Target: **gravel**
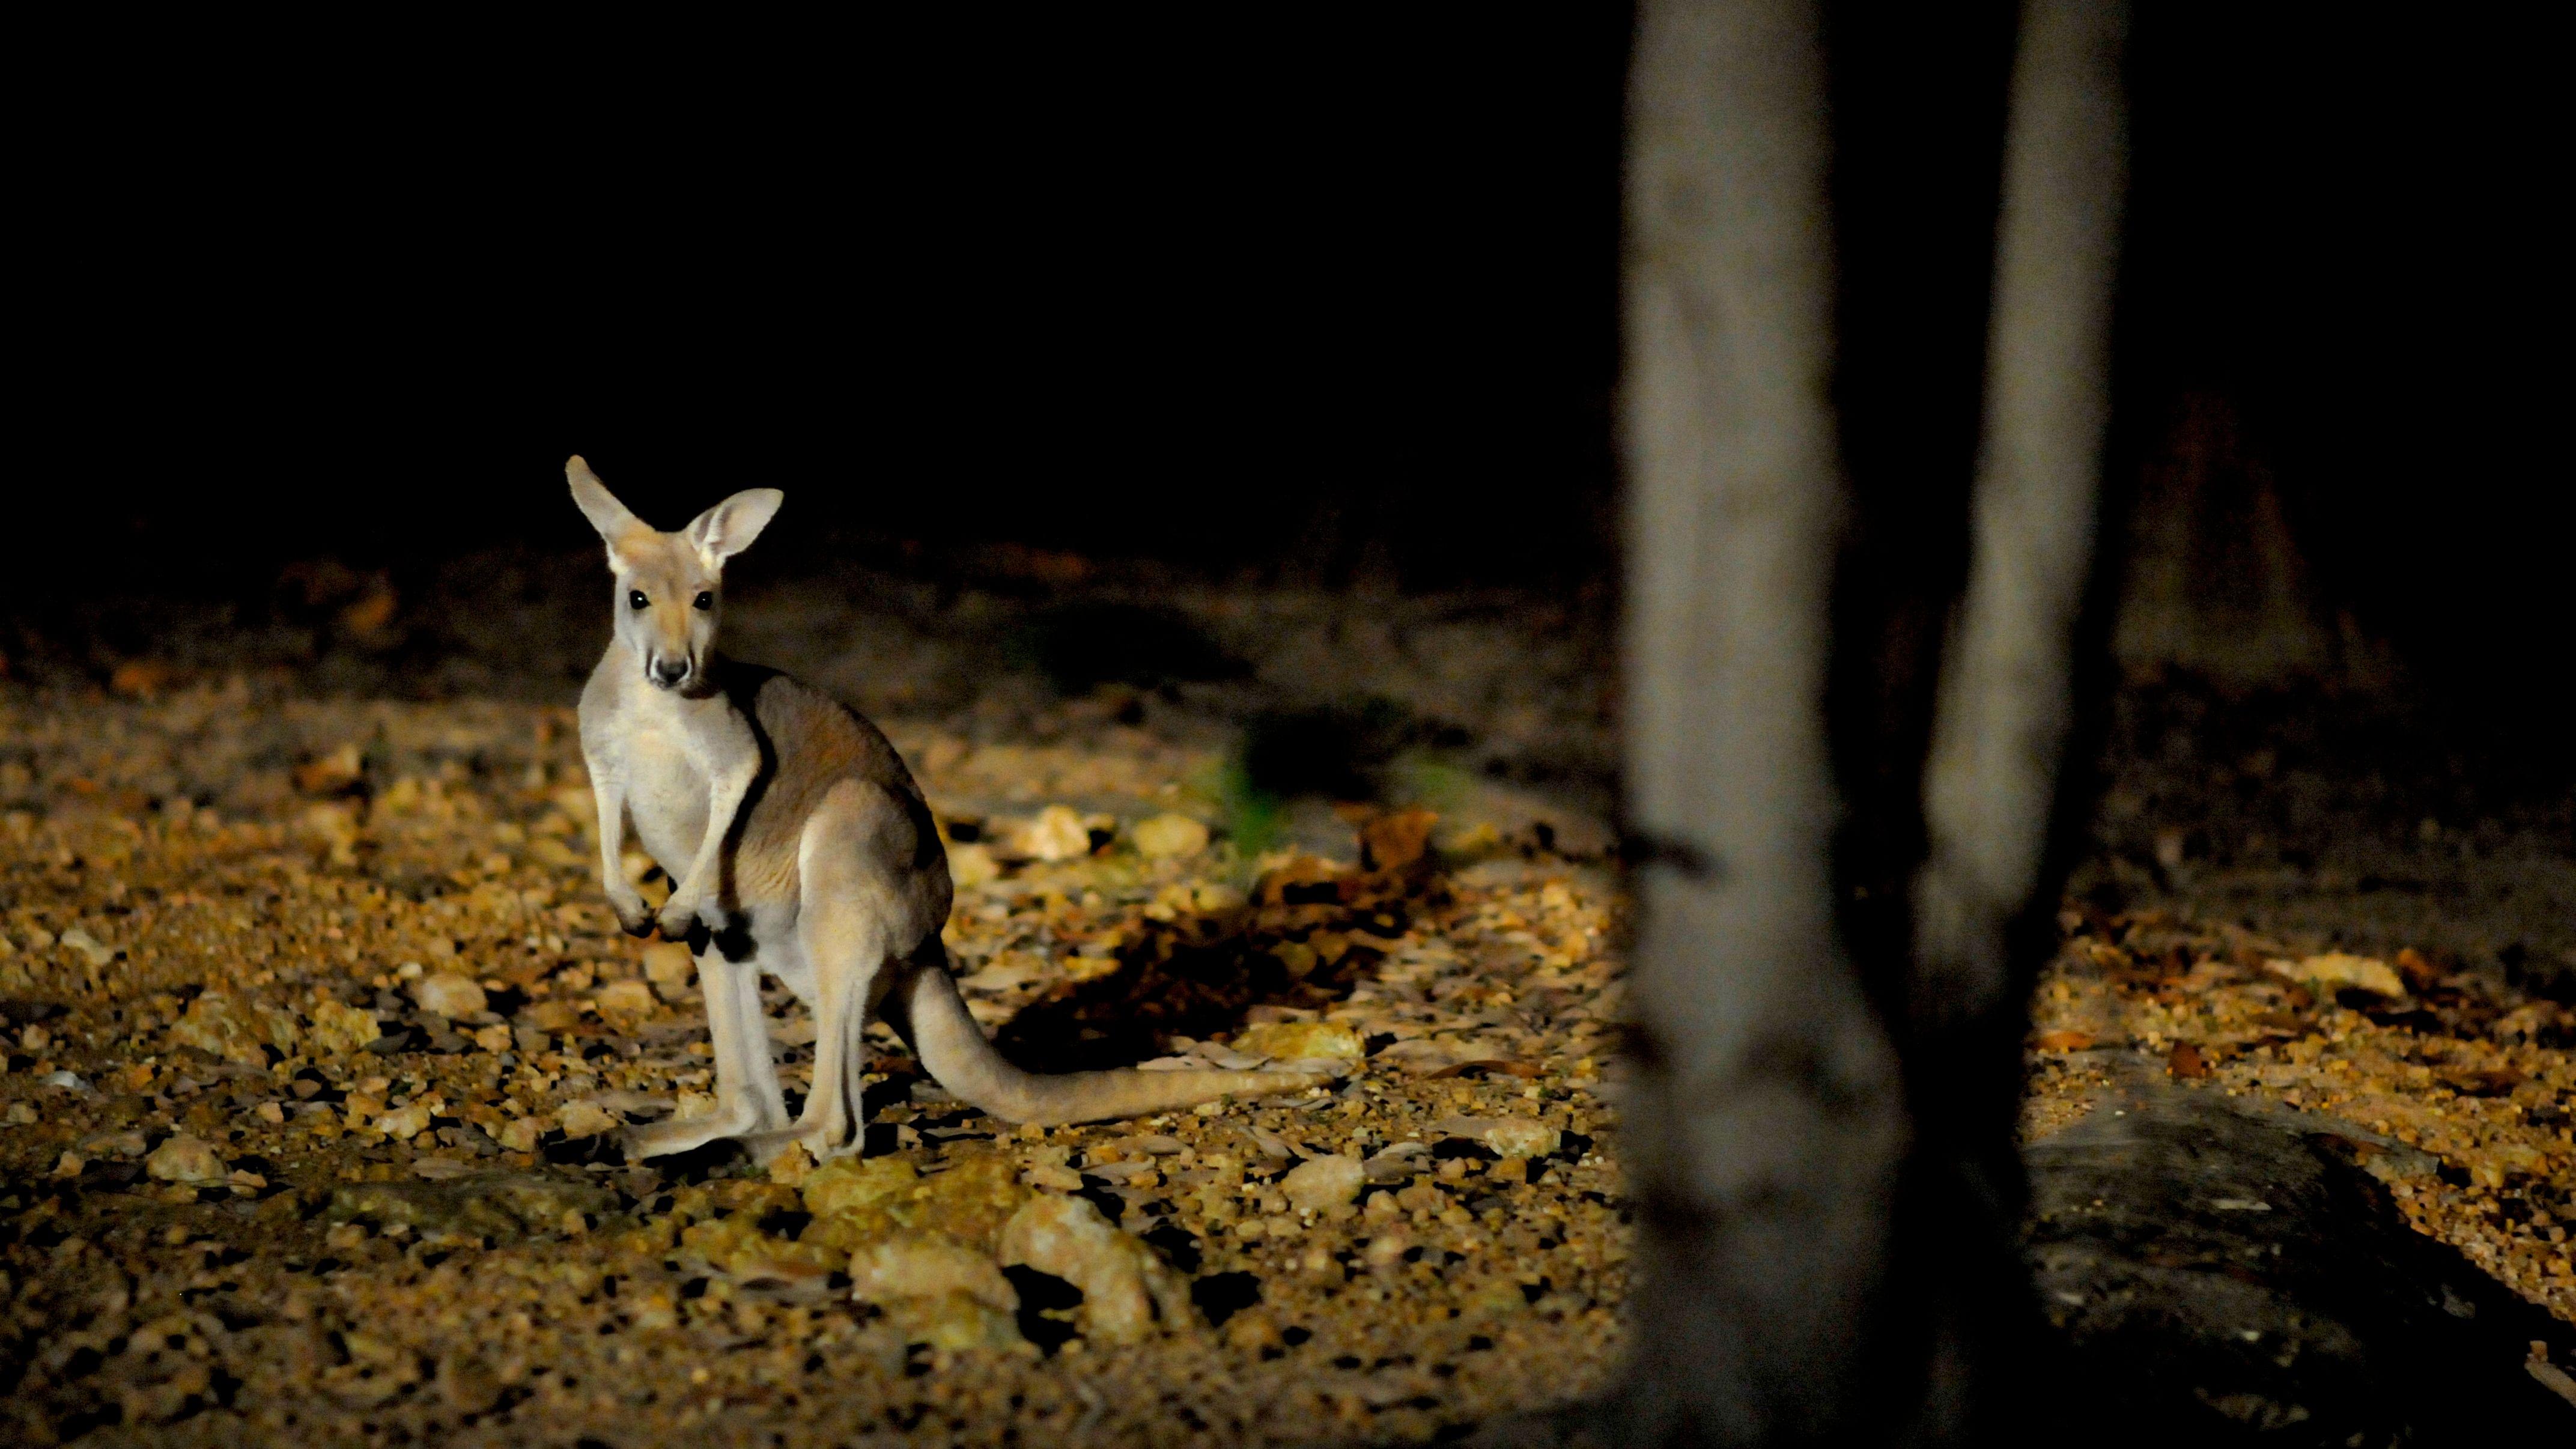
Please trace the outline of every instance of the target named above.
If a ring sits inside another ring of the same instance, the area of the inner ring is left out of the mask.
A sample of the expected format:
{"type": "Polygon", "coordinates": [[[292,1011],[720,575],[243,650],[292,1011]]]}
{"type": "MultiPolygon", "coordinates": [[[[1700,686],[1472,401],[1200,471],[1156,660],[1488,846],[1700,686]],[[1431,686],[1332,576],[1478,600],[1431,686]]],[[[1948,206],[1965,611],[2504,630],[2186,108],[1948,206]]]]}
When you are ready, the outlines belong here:
{"type": "MultiPolygon", "coordinates": [[[[946,824],[985,842],[993,877],[962,889],[950,932],[973,1007],[1020,1057],[1054,1069],[1164,1054],[1329,1062],[1348,1075],[1305,1096],[1076,1129],[1016,1130],[938,1098],[890,1036],[875,1041],[870,1159],[765,1172],[723,1155],[630,1165],[615,1147],[624,1123],[704,1108],[711,1075],[694,975],[669,950],[624,938],[597,897],[588,792],[563,710],[475,701],[314,700],[236,678],[140,700],[0,693],[0,724],[24,775],[0,782],[0,871],[8,882],[0,992],[10,1007],[0,1194],[11,1360],[27,1365],[0,1407],[0,1439],[45,1444],[108,1423],[145,1438],[683,1441],[709,1429],[798,1443],[906,1433],[950,1443],[1292,1443],[1353,1436],[1409,1436],[1599,1389],[1617,1358],[1628,1239],[1605,1072],[1619,1000],[1620,903],[1603,869],[1461,816],[1432,833],[1451,853],[1378,871],[1297,850],[1251,859],[1168,820],[1220,821],[1212,754],[1119,723],[1088,699],[1063,705],[1043,749],[889,719],[946,824]],[[1483,1158],[1435,1161],[1436,1124],[1460,1116],[1540,1122],[1570,1145],[1509,1178],[1483,1158]],[[142,1162],[82,1142],[131,1133],[150,1145],[142,1162]],[[1085,848],[1046,809],[1078,806],[1085,848]]],[[[804,1010],[773,994],[774,1037],[796,1043],[804,1010]]],[[[801,1089],[811,1049],[787,1045],[781,1074],[801,1089]]]]}
{"type": "MultiPolygon", "coordinates": [[[[1247,699],[1304,678],[1397,696],[1421,719],[1481,721],[1486,765],[1432,779],[1429,822],[1300,815],[1251,855],[1226,831],[1225,730],[1135,690],[1059,700],[881,617],[832,620],[750,599],[738,623],[880,714],[953,838],[959,902],[948,932],[972,1010],[1022,1062],[1054,1071],[1142,1060],[1329,1063],[1347,1075],[1302,1096],[1073,1129],[1013,1130],[943,1098],[889,1036],[875,1038],[867,1161],[622,1160],[621,1126],[713,1105],[700,999],[686,952],[623,937],[598,896],[590,797],[565,708],[498,697],[394,700],[380,670],[338,697],[293,671],[180,664],[123,693],[0,685],[0,1274],[3,1441],[43,1445],[111,1426],[131,1442],[691,1442],[713,1431],[748,1441],[1239,1445],[1411,1439],[1598,1391],[1616,1368],[1630,1243],[1615,1100],[1624,914],[1599,819],[1509,782],[1554,769],[1604,799],[1607,698],[1579,640],[1530,641],[1509,608],[1408,603],[1380,619],[1318,601],[1209,613],[1261,668],[1247,699]]],[[[2107,1101],[2120,1065],[2312,1122],[2385,1186],[2402,1217],[2564,1322],[2576,1318],[2570,1012],[2490,968],[2565,954],[2563,822],[2415,821],[2366,860],[2299,854],[2316,821],[2230,814],[2242,780],[2302,779],[2297,758],[2225,755],[2226,790],[2169,789],[2170,747],[2115,788],[2093,874],[2036,998],[2025,1134],[2044,1142],[2107,1101]],[[2443,923],[2440,891],[2367,893],[2395,862],[2459,870],[2509,909],[2443,923]],[[2347,932],[2334,914],[2363,899],[2402,904],[2347,932]]],[[[811,1074],[810,1022],[775,992],[771,1026],[791,1088],[811,1074]]],[[[494,615],[493,629],[546,634],[559,620],[494,615]]]]}

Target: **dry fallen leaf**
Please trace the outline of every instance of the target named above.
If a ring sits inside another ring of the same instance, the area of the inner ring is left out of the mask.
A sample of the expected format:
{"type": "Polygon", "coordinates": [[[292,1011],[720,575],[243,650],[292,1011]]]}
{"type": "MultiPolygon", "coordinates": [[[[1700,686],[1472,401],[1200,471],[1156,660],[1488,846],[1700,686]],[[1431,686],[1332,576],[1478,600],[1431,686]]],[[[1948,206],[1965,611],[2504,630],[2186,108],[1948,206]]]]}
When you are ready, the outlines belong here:
{"type": "Polygon", "coordinates": [[[363,757],[358,744],[346,743],[329,753],[296,766],[292,773],[296,789],[309,794],[331,794],[347,789],[359,780],[363,772],[363,757]]]}
{"type": "Polygon", "coordinates": [[[133,698],[148,698],[159,694],[167,687],[173,676],[171,666],[157,660],[132,660],[117,666],[110,677],[110,689],[118,695],[133,698]]]}
{"type": "Polygon", "coordinates": [[[2512,1089],[2527,1079],[2523,1073],[2509,1067],[2487,1069],[2457,1068],[2441,1072],[2437,1078],[2465,1097],[2493,1097],[2509,1095],[2512,1089]]]}
{"type": "Polygon", "coordinates": [[[2295,981],[2323,987],[2328,993],[2345,988],[2357,989],[2394,1000],[2406,997],[2406,985],[2384,961],[2338,952],[2328,952],[2294,961],[2276,958],[2264,963],[2273,974],[2295,981]]]}
{"type": "Polygon", "coordinates": [[[1400,874],[1424,861],[1437,817],[1432,811],[1415,809],[1376,816],[1362,826],[1360,831],[1363,866],[1369,869],[1400,874]]]}
{"type": "Polygon", "coordinates": [[[2210,1068],[2196,1044],[2178,1041],[2172,1048],[2168,1057],[2168,1072],[2175,1079],[2193,1080],[2210,1076],[2210,1068]]]}
{"type": "Polygon", "coordinates": [[[564,1105],[558,1112],[558,1121],[567,1138],[584,1138],[615,1130],[620,1124],[618,1118],[594,1101],[575,1101],[564,1105]]]}
{"type": "Polygon", "coordinates": [[[2445,974],[2439,965],[2414,948],[2408,946],[2397,953],[2394,964],[2399,974],[2410,988],[2419,992],[2439,986],[2445,974]]]}
{"type": "Polygon", "coordinates": [[[1281,1022],[1252,1025],[1237,1034],[1232,1044],[1234,1050],[1247,1056],[1283,1060],[1322,1058],[1357,1061],[1365,1055],[1363,1043],[1351,1028],[1338,1022],[1281,1022]]]}
{"type": "Polygon", "coordinates": [[[363,637],[381,634],[392,621],[399,606],[399,596],[389,582],[378,578],[367,593],[338,612],[338,624],[349,634],[363,637]]]}
{"type": "Polygon", "coordinates": [[[577,1028],[581,1015],[581,1004],[570,1000],[553,999],[533,1003],[521,1015],[525,1021],[541,1030],[549,1032],[570,1032],[577,1028]]]}
{"type": "Polygon", "coordinates": [[[2033,1039],[2033,1046],[2038,1050],[2050,1052],[2069,1052],[2087,1049],[2094,1045],[2096,1039],[2091,1033],[2074,1030],[2058,1030],[2040,1034],[2033,1039]]]}

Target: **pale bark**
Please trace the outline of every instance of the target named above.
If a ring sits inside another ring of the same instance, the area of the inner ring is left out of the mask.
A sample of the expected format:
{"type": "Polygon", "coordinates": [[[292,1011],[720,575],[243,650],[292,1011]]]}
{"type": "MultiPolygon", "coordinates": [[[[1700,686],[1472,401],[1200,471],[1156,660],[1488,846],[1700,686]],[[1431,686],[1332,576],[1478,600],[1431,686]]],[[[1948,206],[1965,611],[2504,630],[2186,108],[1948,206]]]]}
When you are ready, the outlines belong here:
{"type": "Polygon", "coordinates": [[[1645,1212],[1632,1308],[1634,1356],[1620,1434],[1633,1443],[1684,1437],[1748,1441],[1832,1425],[1860,1393],[1855,1326],[1886,1258],[1889,1200],[1906,1133],[1891,1040],[1869,1011],[1835,929],[1829,851],[1837,813],[1824,718],[1830,586],[1842,488],[1830,388],[1832,290],[1823,58],[1813,6],[1773,3],[1648,5],[1641,15],[1631,83],[1626,384],[1630,585],[1626,651],[1629,829],[1651,845],[1635,880],[1641,911],[1633,997],[1644,1042],[1626,1118],[1630,1173],[1645,1212]]]}
{"type": "Polygon", "coordinates": [[[2027,5],[2015,67],[1969,584],[1943,667],[1923,808],[1931,851],[1917,874],[1913,979],[1895,1021],[1872,996],[1839,920],[1833,845],[1841,821],[1827,718],[1836,551],[1847,491],[1832,395],[1834,287],[1824,44],[1816,6],[1789,0],[1644,5],[1631,77],[1625,427],[1629,486],[1626,811],[1639,851],[1635,1000],[1642,1044],[1625,1122],[1641,1222],[1627,1383],[1589,1432],[1622,1443],[1959,1442],[1994,1431],[2015,1391],[2005,1348],[2026,1292],[2007,1250],[2018,1198],[2008,1106],[1968,1093],[1969,1123],[1910,1121],[1908,1101],[1958,1099],[1907,1090],[1908,1074],[1971,1050],[1977,1075],[2011,1082],[2023,1006],[2012,924],[2054,907],[2048,844],[2067,732],[2076,626],[2088,580],[2104,431],[2110,307],[2121,181],[2120,8],[2043,0],[2027,5]],[[1931,1200],[1989,1218],[1966,1255],[1973,1272],[1931,1262],[1900,1216],[1931,1200]]]}
{"type": "Polygon", "coordinates": [[[2117,6],[2051,0],[2026,7],[2015,77],[1994,295],[1986,413],[1972,513],[1972,563],[1957,626],[1945,652],[1924,796],[1931,853],[1915,885],[1920,1012],[1964,1016],[2022,1007],[2009,999],[2003,932],[2037,891],[2071,712],[2071,662],[2093,557],[2102,450],[2109,417],[2107,381],[2118,225],[2124,188],[2125,129],[2118,70],[2123,18],[2117,6]]]}

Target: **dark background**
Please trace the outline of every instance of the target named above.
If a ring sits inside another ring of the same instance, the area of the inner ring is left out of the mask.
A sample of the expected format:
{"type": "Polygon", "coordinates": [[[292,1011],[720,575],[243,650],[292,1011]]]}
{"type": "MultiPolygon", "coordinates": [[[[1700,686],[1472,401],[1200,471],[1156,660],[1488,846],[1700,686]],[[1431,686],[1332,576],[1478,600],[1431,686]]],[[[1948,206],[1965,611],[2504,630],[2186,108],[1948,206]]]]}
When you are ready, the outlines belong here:
{"type": "Polygon", "coordinates": [[[50,391],[83,419],[116,479],[111,514],[149,555],[215,535],[269,555],[321,548],[352,556],[463,548],[496,534],[579,539],[559,471],[573,451],[666,527],[737,486],[785,486],[796,529],[1015,542],[1228,567],[1302,551],[1333,567],[1400,540],[1404,568],[1428,581],[1602,566],[1614,353],[1621,15],[1602,9],[1588,22],[967,26],[784,36],[632,68],[512,73],[503,47],[469,80],[386,87],[382,73],[220,95],[185,128],[142,127],[95,150],[64,184],[106,193],[102,210],[63,219],[71,325],[50,391]]]}
{"type": "MultiPolygon", "coordinates": [[[[1613,574],[1618,155],[1627,16],[1613,6],[1107,20],[980,19],[811,31],[625,34],[573,44],[521,32],[128,36],[59,60],[83,76],[25,137],[17,465],[23,607],[111,592],[253,591],[297,558],[402,567],[502,542],[571,547],[587,537],[561,492],[561,460],[577,450],[650,518],[670,527],[729,489],[777,484],[792,497],[772,557],[1013,543],[1251,576],[1560,588],[1613,574]]],[[[2502,11],[2444,22],[2333,6],[2148,5],[2137,43],[2135,206],[2120,386],[2140,455],[2170,452],[2176,417],[2219,409],[2237,461],[2278,486],[2324,593],[2454,688],[2501,700],[2569,668],[2567,465],[2558,441],[2566,292],[2543,210],[2564,182],[2539,39],[2502,11]]]]}

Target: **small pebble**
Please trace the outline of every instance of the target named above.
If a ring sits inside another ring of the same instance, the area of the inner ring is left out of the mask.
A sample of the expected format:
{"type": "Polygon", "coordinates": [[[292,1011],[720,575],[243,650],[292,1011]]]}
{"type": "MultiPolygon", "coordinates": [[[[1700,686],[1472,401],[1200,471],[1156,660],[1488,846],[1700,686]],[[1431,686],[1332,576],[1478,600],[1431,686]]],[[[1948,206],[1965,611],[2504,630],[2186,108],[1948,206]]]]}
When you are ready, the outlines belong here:
{"type": "Polygon", "coordinates": [[[1162,859],[1183,858],[1196,855],[1205,850],[1210,842],[1210,832],[1205,824],[1193,818],[1175,813],[1167,813],[1138,822],[1131,830],[1131,837],[1139,852],[1149,858],[1162,859]]]}
{"type": "Polygon", "coordinates": [[[1021,833],[1021,844],[1026,853],[1042,861],[1059,862],[1088,855],[1092,847],[1088,827],[1081,816],[1069,807],[1059,804],[1047,806],[1021,833]]]}
{"type": "Polygon", "coordinates": [[[638,979],[623,979],[611,983],[601,989],[594,1000],[602,1016],[640,1018],[652,1014],[657,1004],[653,991],[646,981],[638,979]]]}
{"type": "Polygon", "coordinates": [[[155,1180],[186,1184],[220,1183],[228,1179],[230,1170],[220,1153],[210,1144],[195,1137],[182,1134],[172,1136],[147,1156],[145,1165],[148,1175],[155,1180]]]}
{"type": "Polygon", "coordinates": [[[682,943],[657,942],[643,947],[642,960],[645,978],[667,999],[674,997],[694,980],[695,962],[688,948],[682,943]]]}
{"type": "Polygon", "coordinates": [[[1357,1159],[1346,1155],[1323,1155],[1310,1158],[1290,1171],[1280,1183],[1280,1191],[1294,1207],[1318,1213],[1338,1213],[1344,1211],[1365,1184],[1366,1174],[1363,1164],[1357,1159]]]}
{"type": "Polygon", "coordinates": [[[953,1292],[963,1293],[998,1311],[1013,1314],[1021,1306],[1018,1294],[992,1258],[945,1238],[908,1233],[857,1248],[847,1269],[852,1282],[852,1297],[866,1302],[908,1297],[934,1297],[953,1292]]]}
{"type": "Polygon", "coordinates": [[[1167,1320],[1186,1310],[1186,1300],[1150,1248],[1111,1224],[1088,1199],[1041,1193],[1022,1206],[999,1233],[997,1256],[1004,1265],[1024,1264],[1064,1279],[1083,1291],[1082,1316],[1089,1335],[1105,1343],[1135,1343],[1153,1331],[1158,1300],[1167,1320]]]}
{"type": "Polygon", "coordinates": [[[488,1009],[485,988],[471,978],[455,972],[441,972],[426,976],[412,985],[410,994],[419,1009],[453,1020],[477,1015],[488,1009]]]}
{"type": "Polygon", "coordinates": [[[1504,1157],[1519,1158],[1543,1157],[1557,1151],[1562,1139],[1560,1130],[1530,1118],[1501,1118],[1487,1127],[1481,1135],[1485,1144],[1504,1157]]]}

